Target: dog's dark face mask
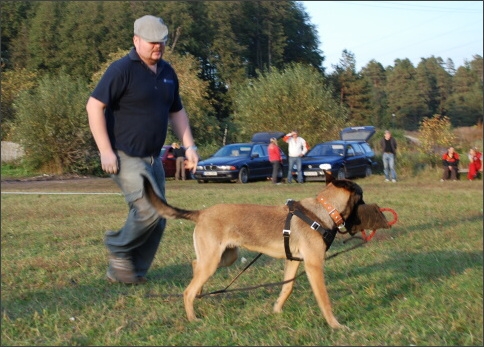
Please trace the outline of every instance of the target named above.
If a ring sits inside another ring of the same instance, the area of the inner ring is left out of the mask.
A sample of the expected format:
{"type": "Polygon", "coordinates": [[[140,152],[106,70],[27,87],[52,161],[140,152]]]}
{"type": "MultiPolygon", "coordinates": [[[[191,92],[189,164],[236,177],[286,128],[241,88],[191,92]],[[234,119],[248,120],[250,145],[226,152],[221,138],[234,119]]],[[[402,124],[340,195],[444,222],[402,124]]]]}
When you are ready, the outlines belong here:
{"type": "Polygon", "coordinates": [[[348,211],[343,211],[344,214],[349,213],[348,217],[345,221],[345,227],[352,236],[363,230],[374,230],[384,228],[390,228],[388,221],[377,204],[366,204],[363,199],[363,190],[359,185],[349,180],[337,180],[331,175],[327,173],[327,184],[331,183],[336,187],[345,189],[351,192],[350,199],[347,205],[348,211]]]}
{"type": "Polygon", "coordinates": [[[355,202],[354,208],[352,210],[349,216],[345,221],[345,226],[348,231],[351,235],[354,235],[358,232],[365,230],[387,229],[390,228],[388,221],[377,204],[367,204],[363,201],[362,194],[359,200],[355,202]]]}

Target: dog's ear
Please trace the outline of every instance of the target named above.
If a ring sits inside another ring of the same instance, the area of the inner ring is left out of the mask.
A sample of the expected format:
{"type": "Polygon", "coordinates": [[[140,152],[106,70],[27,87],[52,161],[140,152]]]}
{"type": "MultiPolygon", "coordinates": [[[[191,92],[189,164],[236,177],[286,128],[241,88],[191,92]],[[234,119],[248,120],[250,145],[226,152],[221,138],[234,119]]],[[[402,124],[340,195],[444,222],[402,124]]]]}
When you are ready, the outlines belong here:
{"type": "Polygon", "coordinates": [[[353,234],[362,230],[367,230],[386,229],[390,228],[388,221],[382,212],[377,204],[360,204],[354,207],[353,212],[345,222],[345,226],[348,231],[353,234]]]}
{"type": "Polygon", "coordinates": [[[326,185],[328,185],[334,181],[336,180],[334,176],[331,174],[332,173],[326,170],[323,170],[325,174],[325,179],[326,185]]]}

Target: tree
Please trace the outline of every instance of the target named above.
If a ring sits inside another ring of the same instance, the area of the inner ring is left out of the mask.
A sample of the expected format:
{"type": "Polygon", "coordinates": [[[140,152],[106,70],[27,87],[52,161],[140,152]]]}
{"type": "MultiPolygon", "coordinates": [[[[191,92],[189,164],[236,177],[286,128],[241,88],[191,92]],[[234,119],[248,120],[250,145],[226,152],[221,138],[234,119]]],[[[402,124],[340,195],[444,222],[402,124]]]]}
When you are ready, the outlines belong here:
{"type": "Polygon", "coordinates": [[[1,64],[2,70],[6,68],[12,68],[13,66],[11,51],[11,47],[18,38],[23,28],[23,22],[26,18],[32,6],[32,2],[24,1],[2,1],[0,4],[1,22],[0,20],[1,36],[1,64]]]}
{"type": "Polygon", "coordinates": [[[420,96],[416,79],[416,71],[409,59],[400,60],[396,59],[394,69],[387,69],[387,79],[386,92],[388,99],[388,110],[390,114],[395,114],[395,118],[396,126],[409,130],[416,130],[418,124],[421,119],[420,115],[427,113],[427,106],[425,102],[420,96]]]}
{"type": "Polygon", "coordinates": [[[133,21],[131,12],[129,10],[129,3],[95,2],[81,2],[73,1],[68,3],[64,11],[62,23],[57,30],[59,37],[59,53],[62,52],[59,58],[64,66],[71,76],[87,79],[92,75],[107,58],[109,53],[122,49],[129,49],[132,45],[133,29],[125,24],[133,21]]]}
{"type": "Polygon", "coordinates": [[[465,65],[458,68],[453,78],[453,87],[451,97],[450,95],[448,105],[449,111],[449,115],[454,126],[469,126],[482,123],[483,119],[483,60],[481,56],[475,55],[473,61],[465,65]]]}
{"type": "Polygon", "coordinates": [[[368,108],[369,104],[368,101],[370,97],[369,92],[369,86],[356,71],[356,61],[353,53],[343,49],[342,57],[340,60],[340,64],[335,66],[335,71],[331,76],[334,86],[336,86],[339,93],[339,99],[341,104],[349,108],[349,119],[350,125],[358,125],[365,124],[372,117],[368,108]]]}
{"type": "Polygon", "coordinates": [[[382,65],[374,60],[371,60],[366,66],[362,68],[361,75],[362,78],[368,86],[369,93],[368,108],[370,111],[370,118],[368,119],[368,123],[380,127],[389,128],[391,123],[390,114],[388,111],[387,96],[385,91],[386,83],[386,75],[385,70],[382,65]]]}
{"type": "Polygon", "coordinates": [[[29,32],[29,52],[28,65],[32,66],[35,70],[45,71],[53,73],[60,68],[63,55],[59,54],[60,50],[58,45],[61,43],[58,29],[61,25],[62,17],[64,13],[63,10],[66,6],[66,2],[58,1],[38,2],[36,13],[31,22],[31,26],[29,32]]]}
{"type": "Polygon", "coordinates": [[[424,117],[434,114],[447,115],[447,102],[452,86],[451,76],[445,71],[443,59],[432,57],[426,59],[422,58],[416,69],[416,80],[418,87],[419,97],[426,102],[428,111],[420,116],[424,117]]]}
{"type": "Polygon", "coordinates": [[[282,70],[274,70],[256,79],[252,79],[245,85],[240,87],[237,91],[235,103],[234,122],[237,127],[237,133],[232,135],[234,140],[249,140],[253,133],[263,131],[289,131],[293,129],[298,129],[301,135],[311,144],[317,143],[339,137],[340,130],[345,126],[348,115],[346,109],[333,99],[332,91],[320,73],[311,66],[299,64],[293,64],[282,70]]]}
{"type": "Polygon", "coordinates": [[[450,119],[448,117],[435,114],[432,118],[428,117],[424,118],[420,123],[419,132],[419,137],[420,141],[419,150],[429,161],[432,167],[434,167],[440,163],[442,148],[450,147],[455,142],[455,137],[452,131],[450,119]]]}

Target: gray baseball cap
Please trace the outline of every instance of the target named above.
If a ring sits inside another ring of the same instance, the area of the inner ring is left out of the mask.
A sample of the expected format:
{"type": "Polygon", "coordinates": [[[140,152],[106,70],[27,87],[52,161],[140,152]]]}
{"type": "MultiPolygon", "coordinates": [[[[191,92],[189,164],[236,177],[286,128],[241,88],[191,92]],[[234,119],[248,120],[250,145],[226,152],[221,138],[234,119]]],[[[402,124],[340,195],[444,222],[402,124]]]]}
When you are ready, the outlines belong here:
{"type": "Polygon", "coordinates": [[[150,15],[146,15],[134,21],[134,34],[140,37],[144,40],[148,42],[166,42],[168,34],[168,29],[161,18],[150,15]]]}

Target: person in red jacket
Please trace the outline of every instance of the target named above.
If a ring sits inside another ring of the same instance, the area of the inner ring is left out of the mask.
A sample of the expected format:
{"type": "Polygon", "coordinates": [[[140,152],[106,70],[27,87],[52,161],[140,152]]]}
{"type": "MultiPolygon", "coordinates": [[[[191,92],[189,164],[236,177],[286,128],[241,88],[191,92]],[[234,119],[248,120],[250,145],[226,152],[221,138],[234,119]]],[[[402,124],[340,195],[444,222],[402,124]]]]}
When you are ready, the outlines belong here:
{"type": "Polygon", "coordinates": [[[446,180],[451,179],[455,182],[457,180],[459,160],[460,160],[458,153],[455,151],[454,147],[449,147],[446,153],[443,154],[442,159],[443,171],[443,175],[441,181],[445,181],[446,180]]]}
{"type": "Polygon", "coordinates": [[[277,143],[277,139],[273,137],[273,138],[270,139],[270,143],[268,147],[268,150],[269,160],[271,163],[273,168],[272,175],[272,183],[275,184],[280,184],[278,181],[278,175],[282,162],[282,158],[280,149],[277,143]]]}
{"type": "Polygon", "coordinates": [[[477,177],[479,172],[482,172],[482,158],[481,160],[482,154],[478,152],[477,148],[471,148],[469,152],[469,159],[470,161],[468,169],[468,179],[472,181],[473,180],[477,177]]]}

